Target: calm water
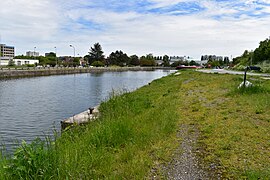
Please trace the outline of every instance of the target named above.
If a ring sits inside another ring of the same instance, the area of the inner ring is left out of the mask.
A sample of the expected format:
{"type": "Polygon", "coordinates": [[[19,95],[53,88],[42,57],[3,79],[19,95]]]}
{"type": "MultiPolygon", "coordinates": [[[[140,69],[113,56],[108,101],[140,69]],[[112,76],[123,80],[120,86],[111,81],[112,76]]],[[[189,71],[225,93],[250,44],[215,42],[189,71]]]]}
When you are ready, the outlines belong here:
{"type": "Polygon", "coordinates": [[[9,152],[11,150],[17,145],[16,141],[21,142],[24,138],[28,143],[37,137],[42,137],[45,135],[52,134],[52,130],[56,128],[58,131],[60,128],[60,121],[66,118],[70,117],[98,104],[106,99],[113,90],[125,90],[132,91],[150,82],[155,79],[168,75],[171,71],[156,70],[158,71],[143,71],[135,72],[131,71],[123,72],[111,72],[67,75],[29,78],[6,80],[0,80],[0,143],[4,143],[9,152]]]}

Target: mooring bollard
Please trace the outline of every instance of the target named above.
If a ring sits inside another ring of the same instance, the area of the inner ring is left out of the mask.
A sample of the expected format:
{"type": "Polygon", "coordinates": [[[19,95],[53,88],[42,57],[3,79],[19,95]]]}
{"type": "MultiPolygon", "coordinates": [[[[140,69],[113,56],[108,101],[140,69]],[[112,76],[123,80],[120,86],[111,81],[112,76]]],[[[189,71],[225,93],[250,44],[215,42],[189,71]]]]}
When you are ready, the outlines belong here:
{"type": "Polygon", "coordinates": [[[94,108],[90,107],[89,110],[91,115],[92,113],[93,115],[94,108]]]}

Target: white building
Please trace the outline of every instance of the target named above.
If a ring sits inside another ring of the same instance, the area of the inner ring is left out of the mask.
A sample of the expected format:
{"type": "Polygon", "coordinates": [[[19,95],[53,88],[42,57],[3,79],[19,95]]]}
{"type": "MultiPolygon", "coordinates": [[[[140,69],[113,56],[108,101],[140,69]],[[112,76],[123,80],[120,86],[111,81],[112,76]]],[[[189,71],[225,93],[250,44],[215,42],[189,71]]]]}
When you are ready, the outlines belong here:
{"type": "Polygon", "coordinates": [[[15,59],[5,58],[1,58],[0,63],[1,66],[5,66],[9,65],[9,62],[12,61],[13,61],[16,66],[26,65],[30,64],[28,65],[32,65],[39,64],[39,60],[29,59],[15,59]]]}
{"type": "Polygon", "coordinates": [[[4,66],[8,65],[9,61],[12,60],[11,58],[7,57],[0,57],[0,66],[4,66]]]}
{"type": "Polygon", "coordinates": [[[39,52],[32,51],[28,51],[27,53],[26,51],[26,56],[33,57],[38,57],[39,56],[39,52]]]}
{"type": "Polygon", "coordinates": [[[39,64],[39,60],[31,59],[13,59],[13,60],[15,64],[15,65],[19,66],[24,65],[32,65],[39,64]]]}

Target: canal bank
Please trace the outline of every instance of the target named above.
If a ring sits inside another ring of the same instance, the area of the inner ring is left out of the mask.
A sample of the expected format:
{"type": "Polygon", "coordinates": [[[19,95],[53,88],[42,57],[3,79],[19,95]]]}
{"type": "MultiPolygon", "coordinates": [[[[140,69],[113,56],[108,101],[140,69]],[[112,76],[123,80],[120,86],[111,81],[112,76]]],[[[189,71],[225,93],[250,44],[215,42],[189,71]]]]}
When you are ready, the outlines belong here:
{"type": "Polygon", "coordinates": [[[206,74],[189,71],[182,72],[153,81],[149,84],[131,93],[126,93],[121,96],[113,96],[108,101],[101,103],[99,110],[101,117],[85,126],[79,126],[71,131],[66,131],[59,139],[48,145],[48,151],[43,149],[43,144],[33,143],[29,145],[24,145],[24,149],[18,152],[15,158],[8,160],[0,160],[0,179],[16,178],[33,179],[145,179],[188,179],[183,177],[203,177],[203,179],[266,179],[270,176],[269,165],[269,140],[270,136],[269,115],[270,81],[264,80],[254,77],[251,82],[255,84],[260,83],[260,86],[245,92],[236,88],[242,80],[241,76],[212,74],[206,74]],[[200,176],[200,169],[210,174],[200,176]],[[28,159],[30,153],[32,159],[28,159]]]}
{"type": "Polygon", "coordinates": [[[85,73],[89,73],[108,72],[112,72],[133,71],[150,71],[159,69],[170,70],[171,70],[171,68],[163,67],[86,67],[84,68],[27,68],[21,69],[23,68],[18,69],[14,68],[1,68],[0,71],[0,79],[7,78],[31,77],[43,76],[58,75],[72,74],[85,73]]]}

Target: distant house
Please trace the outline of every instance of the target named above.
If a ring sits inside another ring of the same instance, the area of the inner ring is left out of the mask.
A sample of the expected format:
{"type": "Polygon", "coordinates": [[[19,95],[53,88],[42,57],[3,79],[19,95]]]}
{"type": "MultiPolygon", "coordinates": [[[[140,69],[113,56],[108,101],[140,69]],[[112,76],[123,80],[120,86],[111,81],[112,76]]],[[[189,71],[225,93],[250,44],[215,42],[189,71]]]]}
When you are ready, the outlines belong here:
{"type": "Polygon", "coordinates": [[[13,60],[15,64],[15,65],[19,66],[24,65],[32,65],[39,64],[39,60],[31,59],[13,59],[13,60]]]}

